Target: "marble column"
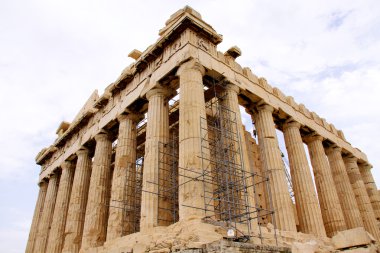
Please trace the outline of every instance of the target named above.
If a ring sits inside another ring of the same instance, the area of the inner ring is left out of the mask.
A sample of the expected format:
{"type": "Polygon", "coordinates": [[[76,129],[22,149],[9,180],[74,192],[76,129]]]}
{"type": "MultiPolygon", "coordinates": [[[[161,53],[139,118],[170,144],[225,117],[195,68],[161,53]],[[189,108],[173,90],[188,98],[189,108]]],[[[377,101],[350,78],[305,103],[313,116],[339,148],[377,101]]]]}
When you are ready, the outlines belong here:
{"type": "Polygon", "coordinates": [[[325,149],[329,162],[331,168],[336,190],[338,195],[345,220],[348,229],[359,227],[364,227],[358,206],[356,202],[355,195],[351,186],[350,182],[342,156],[341,152],[342,148],[338,147],[335,145],[325,149]]]}
{"type": "Polygon", "coordinates": [[[274,219],[278,229],[286,231],[296,231],[296,225],[293,208],[287,185],[286,178],[284,170],[284,166],[278,144],[274,121],[272,114],[274,110],[272,106],[264,104],[257,107],[257,111],[253,116],[258,138],[258,142],[260,149],[260,153],[265,175],[269,177],[269,184],[270,194],[274,211],[274,219]]]}
{"type": "Polygon", "coordinates": [[[343,213],[335,186],[332,174],[327,158],[325,154],[323,144],[322,145],[323,136],[315,135],[304,138],[308,146],[311,162],[313,169],[314,174],[314,178],[317,190],[324,223],[327,235],[331,237],[339,231],[346,230],[346,226],[343,213]]]}
{"type": "Polygon", "coordinates": [[[371,171],[372,166],[368,164],[362,164],[359,164],[359,169],[364,183],[369,197],[375,214],[376,219],[380,221],[380,195],[378,192],[376,184],[372,174],[371,171]]]}
{"type": "Polygon", "coordinates": [[[71,161],[65,161],[61,166],[62,171],[60,179],[58,191],[56,201],[53,218],[47,245],[46,252],[53,253],[61,253],[63,245],[65,228],[66,221],[68,208],[72,186],[73,179],[75,166],[71,161]]]}
{"type": "Polygon", "coordinates": [[[47,243],[54,210],[58,188],[59,173],[55,173],[50,176],[49,180],[45,199],[43,209],[40,220],[34,249],[34,253],[45,253],[47,243]]]}
{"type": "Polygon", "coordinates": [[[105,242],[106,236],[109,198],[111,170],[112,142],[111,137],[108,132],[102,131],[95,136],[96,144],[89,189],[88,200],[86,210],[85,220],[83,229],[82,248],[96,247],[101,246],[105,242]]]}
{"type": "Polygon", "coordinates": [[[135,207],[134,198],[129,197],[134,195],[135,191],[136,173],[136,133],[137,135],[136,126],[139,117],[134,114],[124,114],[118,116],[119,126],[117,147],[116,145],[115,163],[111,192],[111,202],[109,212],[107,235],[107,241],[129,234],[134,232],[133,222],[135,218],[134,216],[135,212],[129,209],[135,207]]]}
{"type": "Polygon", "coordinates": [[[301,124],[291,119],[290,118],[283,126],[284,137],[289,160],[291,176],[297,212],[299,221],[300,231],[304,233],[311,234],[324,237],[326,234],[323,222],[322,215],[314,187],[310,169],[300,132],[301,124]]]}
{"type": "MultiPolygon", "coordinates": [[[[149,101],[148,107],[147,122],[145,148],[144,165],[143,178],[142,193],[141,210],[140,231],[149,231],[150,229],[159,225],[166,225],[158,219],[163,219],[165,218],[159,215],[158,201],[162,201],[162,196],[158,197],[159,185],[159,171],[160,167],[159,156],[159,151],[160,145],[169,141],[169,107],[167,98],[169,91],[164,88],[155,88],[147,92],[146,96],[149,101]]],[[[165,171],[161,169],[160,173],[165,173],[165,171]]]]}
{"type": "Polygon", "coordinates": [[[81,247],[82,236],[88,195],[89,186],[90,182],[92,161],[87,148],[82,147],[79,151],[76,152],[77,158],[76,166],[74,176],[73,183],[69,205],[66,222],[65,231],[65,235],[64,244],[63,248],[62,253],[78,253],[81,247]]]}
{"type": "Polygon", "coordinates": [[[35,208],[32,222],[31,226],[28,240],[25,253],[33,253],[33,251],[35,243],[38,230],[39,223],[43,209],[43,207],[46,195],[48,183],[42,180],[39,184],[39,192],[35,208]]]}
{"type": "Polygon", "coordinates": [[[365,229],[370,233],[378,240],[380,239],[380,233],[372,206],[369,198],[357,164],[357,157],[345,157],[344,160],[347,171],[350,181],[352,187],[355,194],[357,203],[359,208],[364,225],[365,229]]]}
{"type": "Polygon", "coordinates": [[[247,130],[245,134],[247,149],[249,156],[251,170],[255,172],[254,180],[255,188],[255,199],[256,205],[263,210],[258,210],[257,215],[259,216],[258,221],[259,225],[264,226],[269,222],[270,215],[265,215],[268,208],[268,199],[267,186],[266,188],[267,183],[262,181],[264,180],[262,176],[264,175],[260,158],[260,152],[259,147],[256,143],[256,141],[251,135],[247,130]]]}
{"type": "MultiPolygon", "coordinates": [[[[254,173],[253,168],[250,167],[250,163],[245,136],[245,130],[242,121],[242,119],[238,101],[239,87],[233,84],[227,84],[225,90],[224,96],[221,100],[221,104],[227,108],[232,112],[228,115],[231,122],[236,122],[236,128],[238,129],[231,129],[231,131],[237,134],[237,139],[231,144],[236,145],[235,149],[240,150],[242,159],[240,159],[239,153],[236,158],[239,161],[233,161],[237,164],[241,164],[241,168],[244,172],[245,176],[245,185],[250,187],[240,190],[240,194],[241,202],[239,207],[240,211],[244,213],[246,209],[243,204],[249,205],[249,210],[253,212],[255,207],[256,207],[255,198],[253,177],[249,174],[254,173]],[[246,192],[247,196],[247,200],[245,199],[244,192],[246,192]],[[238,145],[239,143],[237,142],[240,138],[240,148],[238,145]]],[[[258,219],[251,219],[251,227],[255,229],[258,225],[258,219]]],[[[239,182],[242,180],[238,177],[235,181],[239,182]]],[[[230,124],[232,128],[234,128],[234,124],[230,124]]],[[[254,216],[251,214],[246,214],[249,216],[254,216]]],[[[238,186],[242,188],[242,185],[238,186]]]]}
{"type": "MultiPolygon", "coordinates": [[[[197,60],[192,60],[181,65],[177,73],[180,81],[180,100],[179,107],[180,111],[179,120],[179,210],[179,220],[185,220],[194,217],[204,217],[206,213],[205,210],[205,196],[210,203],[210,198],[213,198],[212,193],[213,189],[212,185],[196,180],[191,180],[191,178],[197,178],[201,176],[204,170],[209,170],[207,159],[211,158],[207,141],[202,141],[202,137],[207,135],[206,111],[205,106],[203,76],[205,73],[205,69],[197,60]],[[203,130],[201,130],[201,122],[203,130]],[[206,191],[206,196],[203,195],[206,191]]],[[[214,206],[210,204],[207,208],[208,212],[207,215],[213,215],[214,206]]]]}

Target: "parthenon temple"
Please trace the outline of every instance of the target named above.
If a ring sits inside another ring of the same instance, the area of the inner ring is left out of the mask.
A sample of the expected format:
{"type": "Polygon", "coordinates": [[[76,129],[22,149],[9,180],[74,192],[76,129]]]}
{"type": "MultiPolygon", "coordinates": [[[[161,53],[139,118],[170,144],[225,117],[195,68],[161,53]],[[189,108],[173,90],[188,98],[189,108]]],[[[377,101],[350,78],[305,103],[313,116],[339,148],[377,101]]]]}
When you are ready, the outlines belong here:
{"type": "Polygon", "coordinates": [[[135,49],[128,56],[135,59],[101,95],[94,91],[72,122],[62,122],[57,129],[57,139],[48,147],[42,149],[36,157],[37,164],[41,166],[38,183],[39,192],[26,249],[26,253],[65,253],[216,252],[335,252],[358,247],[373,249],[380,238],[380,196],[371,171],[372,166],[363,152],[351,145],[334,125],[267,82],[265,78],[256,76],[249,67],[242,67],[236,60],[242,53],[236,45],[223,53],[217,50],[217,45],[222,42],[222,36],[203,20],[198,12],[187,6],[173,14],[160,31],[158,40],[142,52],[135,49]],[[286,151],[280,149],[279,141],[285,141],[286,151]]]}

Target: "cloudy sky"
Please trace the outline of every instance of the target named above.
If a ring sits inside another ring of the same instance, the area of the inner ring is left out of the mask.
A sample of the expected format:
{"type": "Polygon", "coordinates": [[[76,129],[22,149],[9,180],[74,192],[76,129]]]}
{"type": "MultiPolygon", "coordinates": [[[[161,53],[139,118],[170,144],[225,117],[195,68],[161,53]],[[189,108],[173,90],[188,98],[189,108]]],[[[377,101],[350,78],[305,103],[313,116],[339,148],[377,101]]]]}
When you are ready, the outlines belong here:
{"type": "Polygon", "coordinates": [[[230,1],[174,1],[63,0],[0,0],[0,113],[1,117],[0,132],[0,252],[24,252],[37,194],[37,180],[40,166],[35,165],[34,158],[41,149],[51,144],[55,138],[55,131],[62,120],[71,120],[94,89],[102,93],[105,87],[116,79],[124,67],[132,61],[127,56],[132,49],[143,50],[157,39],[159,30],[172,13],[188,4],[201,13],[204,20],[213,26],[225,38],[218,50],[223,51],[236,44],[244,53],[237,61],[243,66],[249,66],[257,75],[266,77],[269,82],[308,107],[344,131],[347,139],[366,153],[374,167],[375,180],[380,184],[380,123],[380,5],[378,0],[344,1],[331,0],[299,1],[292,0],[230,1]]]}

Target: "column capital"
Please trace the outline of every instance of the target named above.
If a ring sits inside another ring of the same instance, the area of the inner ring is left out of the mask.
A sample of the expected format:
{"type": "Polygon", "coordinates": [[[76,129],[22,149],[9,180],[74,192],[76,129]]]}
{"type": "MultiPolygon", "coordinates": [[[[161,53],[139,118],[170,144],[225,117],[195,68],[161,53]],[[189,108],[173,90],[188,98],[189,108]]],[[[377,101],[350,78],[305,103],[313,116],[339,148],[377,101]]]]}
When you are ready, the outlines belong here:
{"type": "Polygon", "coordinates": [[[46,187],[47,185],[47,181],[45,178],[43,179],[39,182],[38,181],[38,186],[41,187],[45,185],[46,187]]]}
{"type": "Polygon", "coordinates": [[[302,137],[302,138],[307,144],[317,140],[322,142],[325,139],[322,136],[316,133],[314,133],[307,135],[302,137]]]}
{"type": "Polygon", "coordinates": [[[359,169],[364,170],[370,170],[374,167],[370,164],[365,162],[366,163],[357,164],[359,165],[359,169]]]}
{"type": "Polygon", "coordinates": [[[80,155],[84,155],[89,153],[89,149],[83,146],[77,151],[76,150],[76,155],[79,156],[80,155]]]}
{"type": "Polygon", "coordinates": [[[204,76],[206,71],[206,70],[200,62],[196,59],[191,59],[191,60],[181,64],[181,65],[177,71],[176,75],[178,76],[182,74],[184,71],[191,70],[196,70],[200,72],[202,76],[204,76]]]}
{"type": "Polygon", "coordinates": [[[127,120],[127,119],[131,120],[136,123],[141,120],[142,116],[142,115],[135,113],[128,113],[126,114],[124,113],[119,115],[118,114],[117,119],[120,124],[123,121],[127,120]]]}
{"type": "Polygon", "coordinates": [[[344,161],[347,163],[357,163],[358,160],[359,159],[354,156],[350,155],[351,156],[347,156],[343,157],[344,161]]]}
{"type": "Polygon", "coordinates": [[[273,113],[274,111],[274,107],[268,104],[264,103],[258,103],[260,104],[252,105],[251,107],[251,111],[253,111],[255,113],[261,111],[270,111],[268,112],[273,113]]]}
{"type": "Polygon", "coordinates": [[[74,165],[72,161],[67,161],[67,160],[63,162],[60,167],[61,167],[62,170],[67,169],[69,169],[73,167],[74,165]]]}
{"type": "Polygon", "coordinates": [[[50,173],[47,177],[47,179],[51,180],[49,179],[54,178],[58,176],[58,174],[56,170],[54,170],[54,171],[50,173]]]}
{"type": "Polygon", "coordinates": [[[171,89],[166,87],[158,86],[153,88],[146,93],[146,97],[149,101],[153,96],[162,96],[166,97],[170,95],[171,93],[171,89]]]}
{"type": "Polygon", "coordinates": [[[235,84],[228,82],[225,87],[226,90],[230,90],[233,91],[237,94],[239,94],[240,90],[240,88],[235,84]]]}
{"type": "Polygon", "coordinates": [[[283,128],[284,130],[288,128],[295,128],[299,129],[301,128],[301,124],[293,119],[294,118],[291,118],[287,119],[283,125],[283,128]]]}
{"type": "Polygon", "coordinates": [[[97,134],[96,134],[94,138],[97,141],[95,142],[110,140],[110,135],[108,131],[102,130],[97,134]]]}
{"type": "Polygon", "coordinates": [[[340,154],[342,150],[343,149],[335,144],[332,145],[327,148],[325,148],[325,152],[327,156],[328,155],[334,152],[339,152],[340,154]]]}

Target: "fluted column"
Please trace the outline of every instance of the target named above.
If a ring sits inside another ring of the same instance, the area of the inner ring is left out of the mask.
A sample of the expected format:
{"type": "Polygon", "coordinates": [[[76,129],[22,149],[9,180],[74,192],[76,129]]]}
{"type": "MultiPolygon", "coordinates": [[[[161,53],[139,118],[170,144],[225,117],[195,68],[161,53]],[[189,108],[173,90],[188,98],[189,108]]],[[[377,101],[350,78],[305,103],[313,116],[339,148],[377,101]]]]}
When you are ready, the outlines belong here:
{"type": "Polygon", "coordinates": [[[258,142],[260,149],[260,153],[265,175],[269,177],[270,194],[271,196],[274,213],[275,223],[280,230],[291,231],[296,231],[296,226],[293,208],[288,189],[284,170],[284,166],[278,144],[274,121],[272,115],[274,108],[269,105],[262,105],[257,107],[257,112],[253,115],[258,137],[258,142]]]}
{"type": "Polygon", "coordinates": [[[62,252],[65,253],[78,253],[80,249],[81,245],[83,230],[88,194],[89,186],[90,182],[92,161],[87,148],[82,147],[79,151],[76,152],[77,158],[76,166],[74,176],[73,183],[69,205],[66,222],[65,231],[65,235],[64,244],[62,252]]]}
{"type": "Polygon", "coordinates": [[[363,181],[360,174],[359,168],[357,164],[357,157],[345,157],[344,160],[347,171],[350,181],[352,187],[355,194],[357,203],[359,208],[364,225],[365,229],[370,233],[378,240],[380,239],[380,233],[372,206],[369,198],[363,181]]]}
{"type": "Polygon", "coordinates": [[[300,231],[304,233],[317,235],[318,236],[326,236],[326,235],[321,212],[317,197],[315,192],[311,174],[300,132],[301,124],[292,120],[288,120],[288,122],[283,125],[284,137],[289,159],[291,176],[296,206],[300,227],[300,231]]]}
{"type": "Polygon", "coordinates": [[[125,207],[130,208],[135,206],[134,198],[129,197],[134,195],[135,190],[136,174],[136,131],[137,115],[131,114],[126,115],[124,114],[118,116],[119,126],[117,147],[116,145],[115,163],[111,192],[111,201],[109,213],[107,233],[107,241],[132,233],[133,231],[134,211],[125,210],[125,207]]]}
{"type": "Polygon", "coordinates": [[[95,247],[102,246],[106,238],[109,198],[111,169],[112,143],[110,136],[108,133],[102,131],[95,136],[96,144],[94,159],[93,163],[89,189],[88,200],[86,211],[83,233],[82,244],[82,248],[95,247]]]}
{"type": "Polygon", "coordinates": [[[28,240],[25,253],[33,253],[33,251],[35,243],[38,230],[39,223],[41,216],[45,199],[48,184],[44,181],[43,181],[39,183],[39,188],[40,188],[35,208],[32,222],[31,226],[28,240]]]}
{"type": "Polygon", "coordinates": [[[72,185],[75,167],[73,163],[69,161],[65,161],[61,166],[62,172],[60,179],[55,208],[49,236],[46,251],[49,253],[61,253],[63,245],[64,236],[67,213],[72,185]]]}
{"type": "MultiPolygon", "coordinates": [[[[158,201],[163,199],[158,196],[158,188],[160,183],[159,180],[159,148],[160,143],[167,143],[169,138],[169,107],[167,98],[168,94],[168,90],[164,88],[155,88],[147,92],[147,98],[149,101],[148,108],[145,150],[142,193],[141,210],[140,231],[147,231],[154,227],[163,224],[159,220],[165,217],[159,216],[158,201]]],[[[160,173],[165,173],[165,171],[161,169],[160,173]]]]}
{"type": "Polygon", "coordinates": [[[355,195],[351,186],[350,182],[343,159],[341,153],[342,148],[335,146],[330,147],[325,150],[329,161],[332,172],[334,182],[345,220],[348,229],[359,227],[364,227],[358,206],[356,202],[355,195]]]}
{"type": "Polygon", "coordinates": [[[45,253],[45,251],[51,224],[54,210],[58,188],[58,183],[59,177],[58,173],[55,173],[50,176],[47,189],[43,210],[39,224],[34,250],[34,253],[45,253]]]}
{"type": "Polygon", "coordinates": [[[359,164],[359,169],[364,183],[369,197],[377,220],[380,220],[380,195],[378,192],[376,184],[372,174],[371,171],[372,166],[368,164],[359,164]]]}
{"type": "MultiPolygon", "coordinates": [[[[203,169],[207,170],[209,167],[206,161],[210,158],[210,153],[207,142],[202,142],[202,134],[207,135],[206,111],[205,106],[203,78],[205,70],[201,64],[194,59],[181,65],[177,73],[180,80],[180,102],[179,107],[180,111],[179,120],[179,210],[179,220],[185,220],[194,217],[204,217],[205,199],[204,193],[212,193],[212,185],[196,180],[191,180],[191,178],[197,178],[202,175],[203,169]],[[205,158],[202,163],[202,157],[205,158]],[[201,129],[201,122],[202,124],[202,132],[201,129]]],[[[213,213],[213,205],[209,205],[207,209],[213,213]]],[[[211,194],[206,195],[207,201],[214,196],[211,194]]]]}
{"type": "MultiPolygon", "coordinates": [[[[238,99],[239,87],[233,84],[227,84],[224,96],[221,102],[223,105],[234,113],[234,115],[228,115],[230,118],[230,124],[235,121],[237,129],[232,129],[232,132],[236,132],[240,141],[240,147],[235,147],[236,151],[240,149],[242,160],[241,162],[238,154],[236,158],[240,161],[236,161],[235,160],[236,164],[241,164],[242,168],[245,172],[245,177],[247,178],[245,184],[248,188],[244,189],[247,193],[248,198],[246,201],[244,198],[244,194],[245,193],[241,192],[241,204],[243,204],[248,201],[247,205],[248,205],[251,212],[256,207],[255,198],[254,187],[252,187],[254,183],[253,181],[253,177],[247,173],[254,173],[253,168],[250,167],[250,163],[247,149],[247,145],[245,139],[245,130],[242,123],[242,119],[240,111],[238,99]]],[[[251,219],[251,226],[254,228],[258,226],[258,219],[251,219]]],[[[245,213],[245,207],[241,205],[239,209],[245,213]]],[[[234,146],[239,143],[233,142],[234,146]]],[[[239,177],[236,181],[240,182],[239,177]]],[[[252,216],[251,213],[247,215],[252,216]]]]}
{"type": "Polygon", "coordinates": [[[339,231],[346,230],[346,226],[343,213],[340,204],[337,192],[335,187],[333,178],[329,164],[326,156],[324,150],[322,143],[323,137],[316,135],[315,136],[311,136],[304,138],[308,146],[311,162],[313,169],[315,182],[317,190],[324,223],[327,235],[330,237],[334,235],[339,231]]]}

